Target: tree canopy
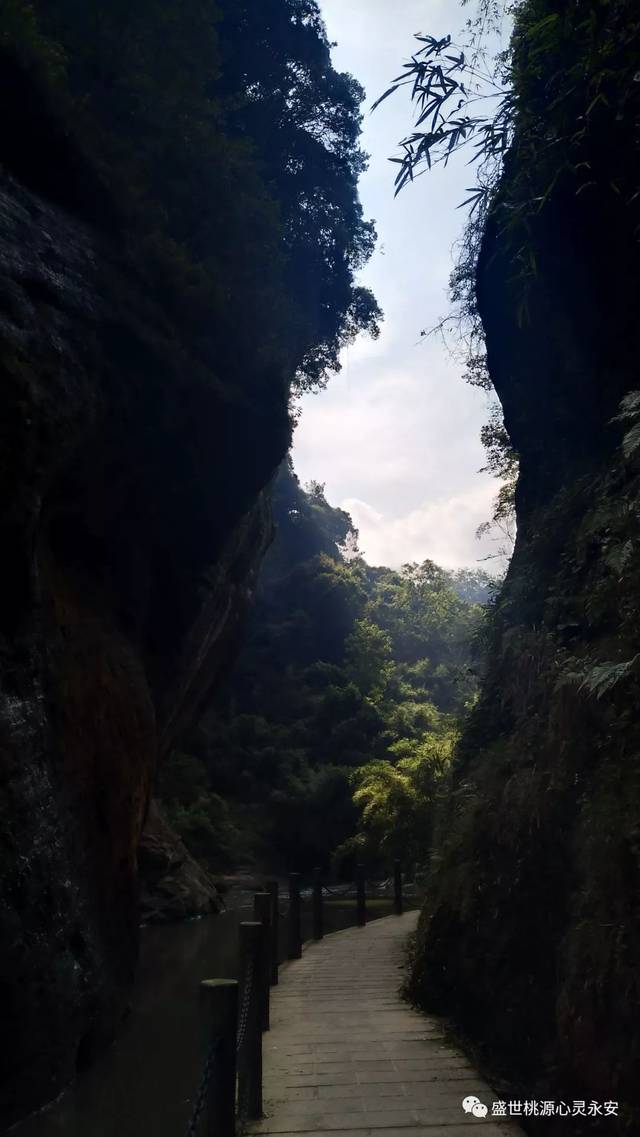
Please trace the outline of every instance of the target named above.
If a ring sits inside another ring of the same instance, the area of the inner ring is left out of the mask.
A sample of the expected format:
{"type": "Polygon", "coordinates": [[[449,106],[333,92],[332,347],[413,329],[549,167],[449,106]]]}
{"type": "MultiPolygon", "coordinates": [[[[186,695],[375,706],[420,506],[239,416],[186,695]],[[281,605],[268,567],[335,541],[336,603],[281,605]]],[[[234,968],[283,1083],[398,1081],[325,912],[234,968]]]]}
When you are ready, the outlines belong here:
{"type": "MultiPolygon", "coordinates": [[[[475,695],[477,677],[470,667],[471,641],[480,624],[489,578],[481,571],[450,574],[429,560],[396,570],[369,567],[357,551],[357,534],[347,513],[330,506],[319,483],[301,487],[288,460],[272,487],[277,536],[265,560],[245,644],[230,682],[189,744],[191,754],[207,769],[208,791],[229,800],[242,855],[308,867],[329,861],[337,848],[346,872],[353,858],[364,851],[371,866],[382,866],[401,839],[405,855],[420,861],[428,857],[431,812],[455,741],[458,718],[475,695]],[[458,594],[471,593],[472,603],[458,594]]],[[[163,774],[161,789],[171,815],[187,840],[193,840],[193,826],[163,774]]],[[[204,795],[191,776],[193,816],[202,817],[204,795]]]]}
{"type": "Polygon", "coordinates": [[[308,387],[324,383],[330,371],[338,369],[339,349],[363,329],[376,336],[380,314],[372,294],[355,283],[355,274],[374,249],[374,224],[363,219],[356,182],[367,161],[358,145],[363,92],[354,79],[333,69],[325,30],[316,0],[265,0],[261,4],[223,0],[177,5],[164,0],[145,0],[134,5],[112,0],[9,0],[12,17],[6,33],[37,80],[59,95],[69,133],[74,133],[117,201],[129,230],[135,228],[146,272],[171,305],[192,322],[196,335],[215,339],[217,377],[243,386],[308,387]]]}

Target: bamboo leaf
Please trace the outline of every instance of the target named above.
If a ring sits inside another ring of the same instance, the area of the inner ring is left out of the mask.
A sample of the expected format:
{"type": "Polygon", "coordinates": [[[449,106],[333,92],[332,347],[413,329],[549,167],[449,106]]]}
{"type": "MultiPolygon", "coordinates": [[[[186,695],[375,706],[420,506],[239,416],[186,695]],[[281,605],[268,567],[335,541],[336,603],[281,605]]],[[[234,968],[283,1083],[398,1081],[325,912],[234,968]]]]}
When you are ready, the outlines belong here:
{"type": "Polygon", "coordinates": [[[372,105],[370,109],[370,113],[374,111],[381,103],[398,89],[400,85],[399,83],[395,83],[382,94],[372,105]]]}

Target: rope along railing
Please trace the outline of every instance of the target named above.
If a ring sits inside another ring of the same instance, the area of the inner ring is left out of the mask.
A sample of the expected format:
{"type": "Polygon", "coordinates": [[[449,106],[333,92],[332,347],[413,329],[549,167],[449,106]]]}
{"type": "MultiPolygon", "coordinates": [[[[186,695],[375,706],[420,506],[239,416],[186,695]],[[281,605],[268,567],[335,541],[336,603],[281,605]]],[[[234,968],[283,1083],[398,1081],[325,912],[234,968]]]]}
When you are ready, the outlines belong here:
{"type": "MultiPolygon", "coordinates": [[[[323,883],[322,888],[323,893],[329,896],[347,898],[355,895],[357,883],[354,879],[353,881],[331,886],[323,883]]],[[[377,894],[386,895],[387,893],[392,894],[394,886],[394,879],[391,875],[383,880],[375,881],[374,886],[377,894]]],[[[280,919],[287,919],[289,912],[289,906],[287,904],[278,907],[278,915],[280,919]]],[[[312,893],[312,889],[309,886],[301,891],[301,897],[305,899],[309,897],[312,893]]]]}
{"type": "MultiPolygon", "coordinates": [[[[208,1042],[202,1069],[185,1137],[232,1137],[244,1132],[248,1121],[262,1117],[262,1033],[269,1028],[269,988],[278,983],[279,925],[284,918],[287,924],[287,956],[295,960],[302,954],[300,874],[292,873],[289,877],[289,902],[284,914],[279,905],[279,889],[277,881],[268,881],[265,890],[254,895],[254,921],[242,921],[239,926],[239,980],[205,980],[200,985],[207,1018],[208,1042]]],[[[323,939],[324,932],[323,895],[344,897],[355,892],[357,923],[363,927],[367,918],[365,869],[358,864],[354,883],[330,887],[323,882],[320,868],[314,870],[311,889],[304,892],[312,899],[312,933],[315,940],[323,939]]],[[[400,862],[395,861],[392,877],[383,883],[385,888],[393,881],[394,912],[401,914],[403,910],[403,880],[400,862]]]]}
{"type": "Polygon", "coordinates": [[[206,1096],[214,1073],[215,1058],[220,1039],[216,1038],[210,1044],[204,1064],[190,1119],[186,1131],[186,1137],[196,1137],[206,1100],[206,1096]]]}

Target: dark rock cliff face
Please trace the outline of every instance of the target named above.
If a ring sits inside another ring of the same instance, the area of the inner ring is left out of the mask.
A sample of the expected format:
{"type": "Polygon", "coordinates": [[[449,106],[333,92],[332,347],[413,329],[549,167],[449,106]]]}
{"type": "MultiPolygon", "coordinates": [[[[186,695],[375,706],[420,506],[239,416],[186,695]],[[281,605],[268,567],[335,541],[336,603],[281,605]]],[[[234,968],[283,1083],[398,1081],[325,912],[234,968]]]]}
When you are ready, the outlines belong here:
{"type": "Polygon", "coordinates": [[[229,388],[167,318],[130,262],[124,241],[104,237],[6,178],[0,186],[0,366],[2,374],[0,433],[0,526],[4,582],[0,602],[0,840],[1,844],[0,949],[5,970],[1,990],[2,1113],[8,1122],[56,1095],[115,1028],[125,1008],[135,962],[138,924],[136,852],[159,754],[193,718],[225,664],[255,568],[271,532],[268,511],[259,494],[289,444],[283,383],[275,381],[254,396],[229,388]]]}
{"type": "MultiPolygon", "coordinates": [[[[443,819],[439,866],[421,922],[412,993],[421,1004],[452,1014],[468,1035],[485,1048],[492,1070],[503,1074],[519,1099],[620,1101],[621,1119],[588,1117],[588,1132],[637,1132],[640,1125],[639,1083],[640,1031],[635,1011],[640,993],[640,790],[637,655],[640,650],[640,465],[622,455],[620,425],[611,423],[624,393],[638,388],[640,252],[629,211],[615,195],[575,194],[571,186],[565,198],[558,194],[531,227],[531,245],[538,266],[528,296],[528,319],[518,323],[513,273],[504,239],[490,224],[480,259],[478,297],[487,335],[489,366],[522,467],[517,497],[518,534],[515,552],[496,614],[488,680],[461,746],[454,771],[452,799],[443,819]]],[[[531,1132],[580,1132],[580,1118],[530,1120],[531,1132]]]]}

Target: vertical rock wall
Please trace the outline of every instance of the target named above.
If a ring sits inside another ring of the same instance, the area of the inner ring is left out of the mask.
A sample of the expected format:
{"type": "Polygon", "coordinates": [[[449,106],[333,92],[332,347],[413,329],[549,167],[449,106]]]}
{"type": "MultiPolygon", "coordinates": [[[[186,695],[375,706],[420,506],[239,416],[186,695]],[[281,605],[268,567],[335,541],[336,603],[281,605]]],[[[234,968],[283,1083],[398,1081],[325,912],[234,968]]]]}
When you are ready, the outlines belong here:
{"type": "MultiPolygon", "coordinates": [[[[454,1016],[519,1099],[620,1100],[621,1118],[588,1118],[588,1132],[636,1132],[640,1121],[638,1082],[640,1035],[632,1007],[638,1006],[640,942],[640,799],[637,659],[640,651],[640,468],[637,457],[623,458],[620,423],[611,423],[623,395],[638,388],[640,257],[632,210],[616,194],[592,191],[576,196],[574,182],[566,185],[530,223],[529,240],[536,271],[529,282],[527,319],[517,310],[521,295],[504,229],[491,221],[480,258],[477,295],[487,337],[489,366],[521,464],[517,501],[518,532],[515,552],[495,615],[488,677],[455,761],[451,799],[442,818],[438,867],[421,921],[412,990],[418,1002],[454,1016]]],[[[580,1132],[580,1119],[530,1120],[533,1133],[580,1132]]],[[[510,170],[502,188],[508,200],[510,170]]]]}
{"type": "Polygon", "coordinates": [[[126,240],[108,239],[5,177],[0,186],[0,529],[4,580],[0,602],[0,951],[3,964],[0,1032],[2,1117],[9,1122],[55,1096],[114,1030],[124,1011],[135,965],[138,926],[136,850],[151,791],[161,739],[167,745],[195,716],[226,660],[271,523],[259,493],[287,448],[289,433],[283,382],[278,376],[258,385],[260,398],[229,387],[215,372],[215,344],[193,351],[154,300],[127,257],[126,240]]]}

